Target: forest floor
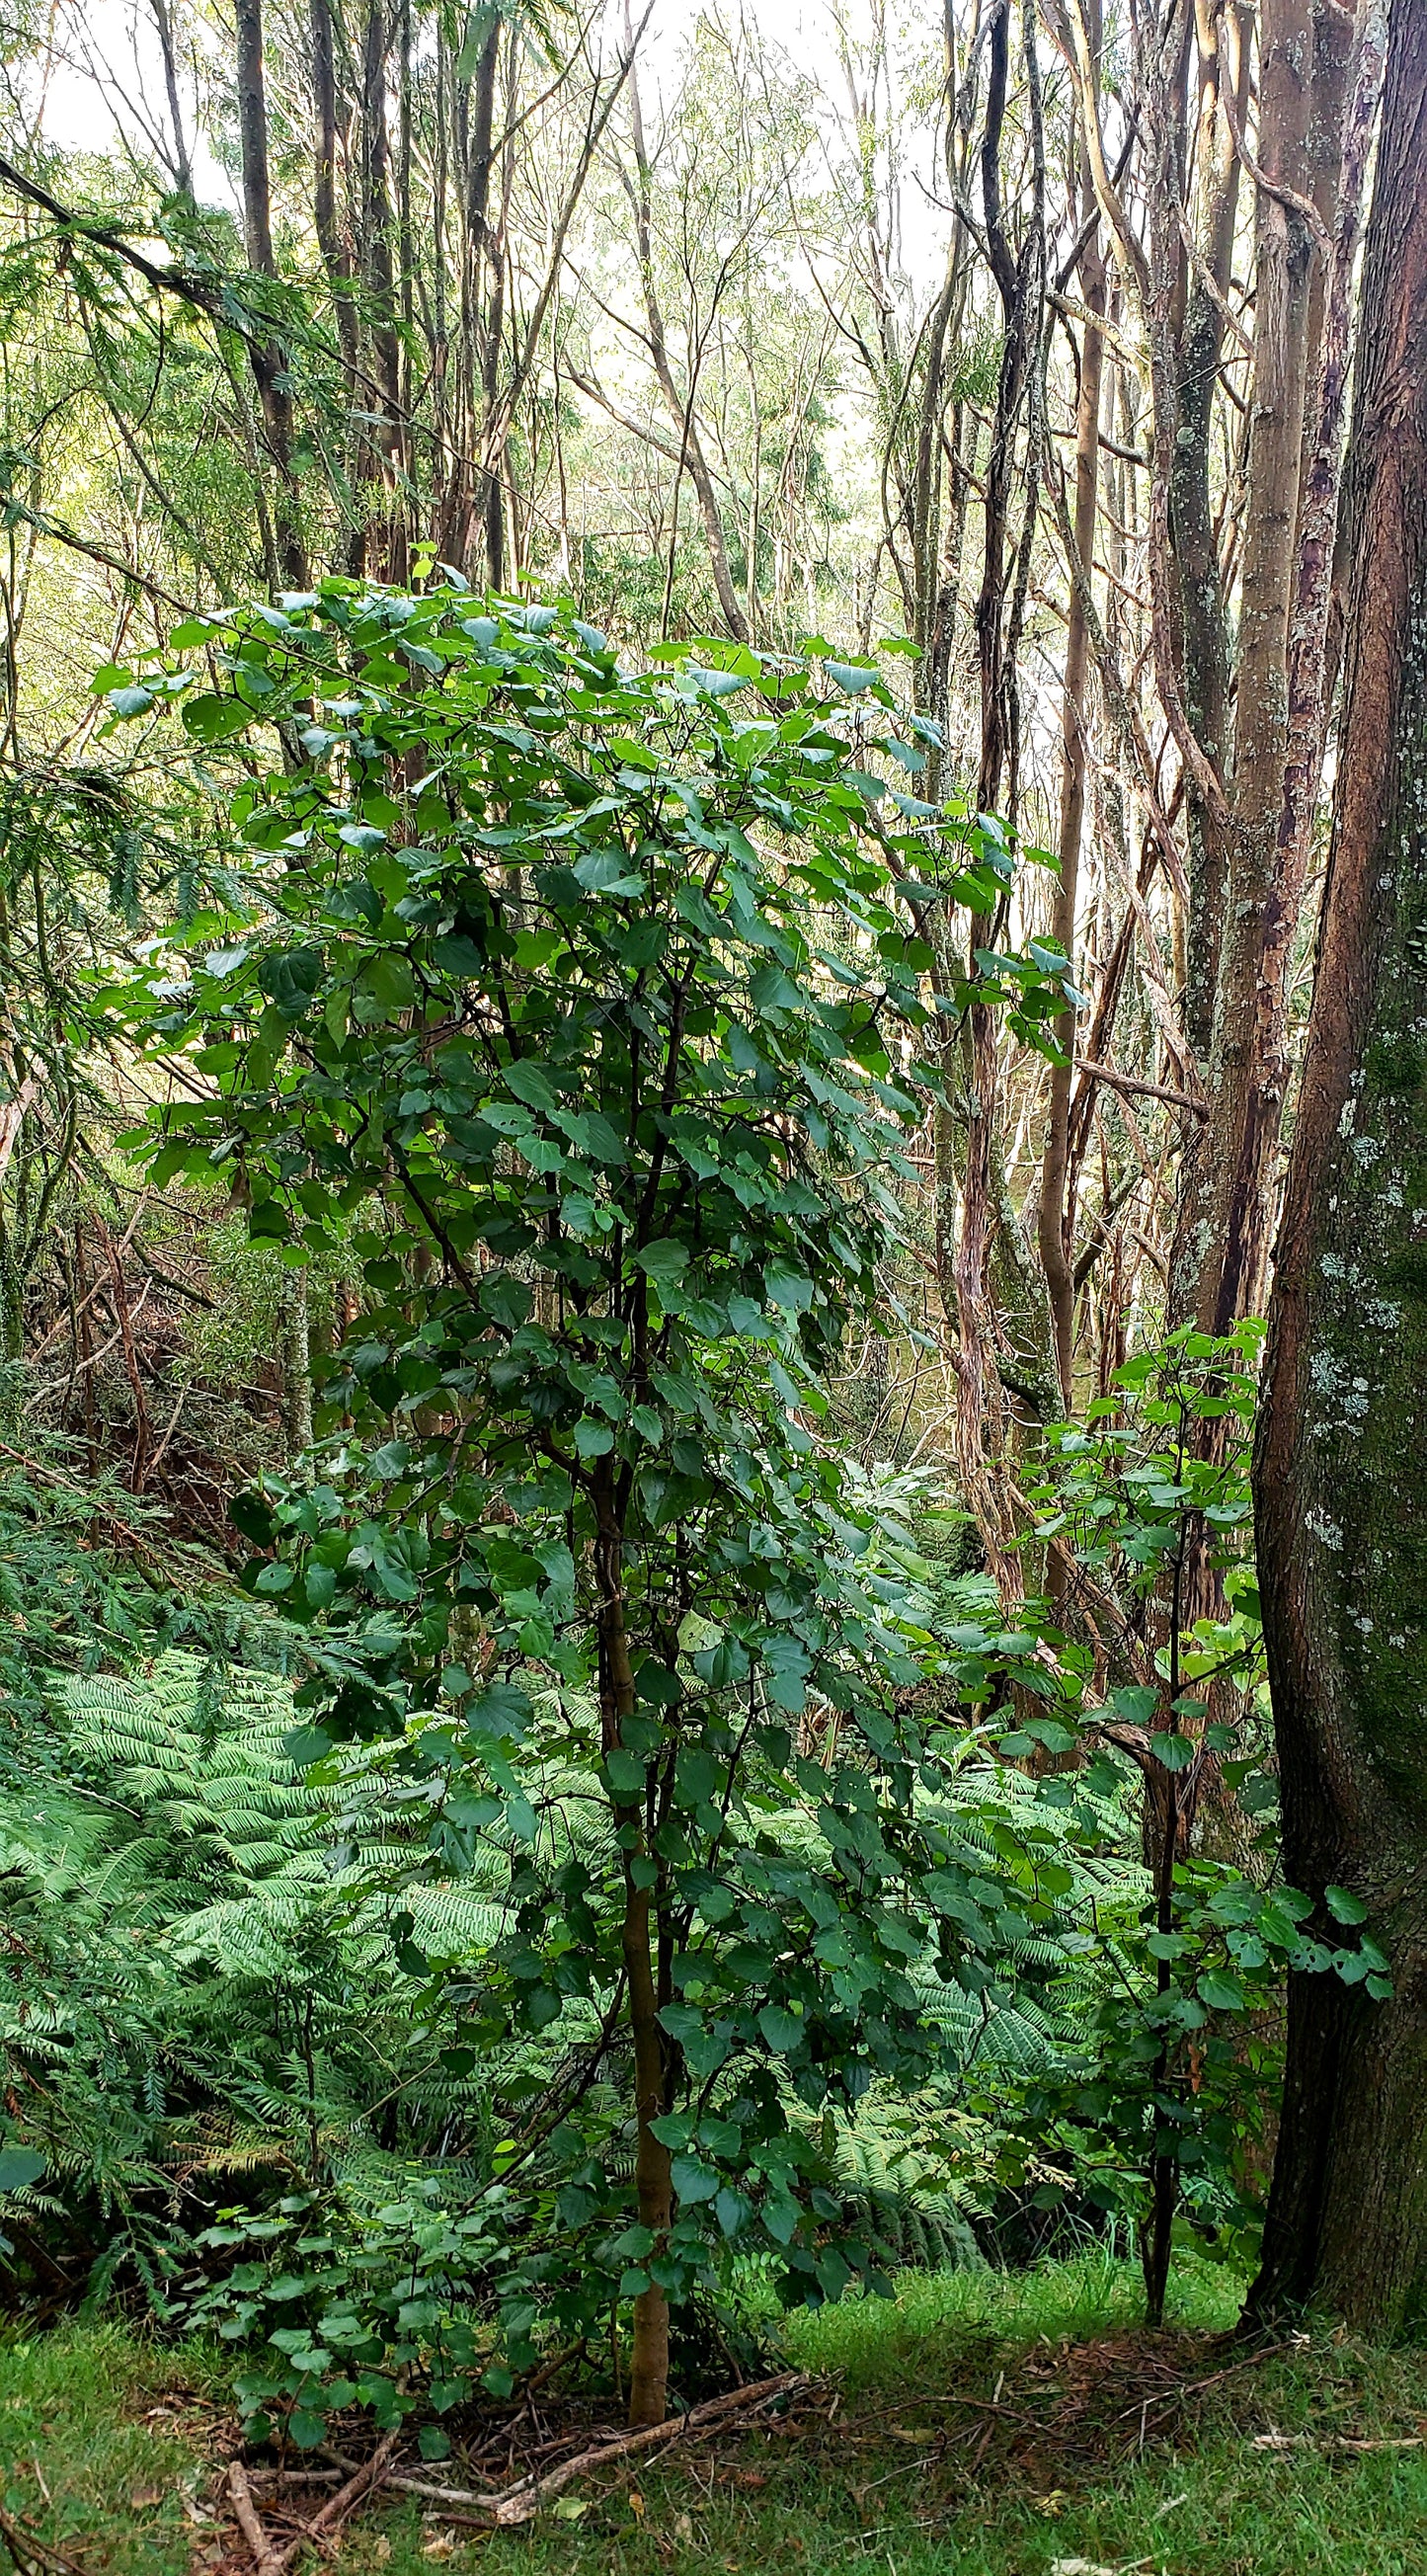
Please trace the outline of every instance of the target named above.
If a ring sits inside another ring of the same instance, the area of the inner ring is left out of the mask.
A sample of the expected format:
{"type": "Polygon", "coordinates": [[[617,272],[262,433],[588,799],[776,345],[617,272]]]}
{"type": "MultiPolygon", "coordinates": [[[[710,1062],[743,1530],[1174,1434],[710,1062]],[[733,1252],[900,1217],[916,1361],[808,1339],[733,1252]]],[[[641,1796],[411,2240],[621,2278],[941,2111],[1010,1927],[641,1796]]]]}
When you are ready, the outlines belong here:
{"type": "MultiPolygon", "coordinates": [[[[790,2359],[811,2375],[783,2413],[679,2445],[653,2461],[627,2460],[573,2486],[539,2520],[513,2532],[477,2533],[437,2507],[389,2494],[367,2504],[321,2561],[345,2576],[423,2576],[435,2564],[505,2576],[834,2576],[865,2567],[887,2576],[1417,2576],[1427,2565],[1427,2350],[1375,2351],[1325,2332],[1253,2356],[1227,2340],[1237,2286],[1207,2267],[1186,2267],[1165,2333],[1136,2327],[1137,2283],[1131,2269],[1095,2259],[1018,2274],[905,2275],[895,2304],[860,2300],[791,2326],[790,2359]]],[[[0,2339],[0,2537],[23,2568],[26,2531],[42,2544],[30,2563],[53,2576],[197,2576],[250,2563],[226,2516],[223,2460],[236,2446],[221,2378],[208,2361],[103,2325],[0,2339]]]]}

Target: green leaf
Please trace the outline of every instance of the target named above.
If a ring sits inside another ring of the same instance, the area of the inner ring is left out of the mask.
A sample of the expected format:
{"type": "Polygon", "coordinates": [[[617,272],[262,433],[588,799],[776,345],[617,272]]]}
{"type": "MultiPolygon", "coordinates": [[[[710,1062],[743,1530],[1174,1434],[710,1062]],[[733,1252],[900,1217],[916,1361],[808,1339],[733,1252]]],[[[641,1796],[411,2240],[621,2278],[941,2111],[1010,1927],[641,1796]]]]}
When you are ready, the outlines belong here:
{"type": "Polygon", "coordinates": [[[672,2178],[675,2191],[681,2204],[695,2205],[712,2200],[720,2188],[718,2174],[695,2157],[676,2154],[672,2161],[672,2178]]]}
{"type": "Polygon", "coordinates": [[[232,739],[243,732],[253,720],[252,711],[235,698],[209,694],[187,699],[182,705],[182,721],[185,729],[201,742],[209,745],[232,739]]]}
{"type": "Polygon", "coordinates": [[[12,2146],[0,2146],[0,2194],[15,2192],[29,2187],[41,2179],[46,2170],[46,2157],[34,2149],[12,2146]]]}
{"type": "Polygon", "coordinates": [[[413,1006],[416,998],[416,984],[410,961],[398,951],[384,951],[364,961],[354,984],[354,994],[385,1016],[395,1015],[413,1006]]]}
{"type": "Polygon", "coordinates": [[[283,1738],[283,1750],[298,1770],[306,1770],[325,1759],[332,1750],[333,1739],[324,1728],[317,1726],[303,1726],[294,1730],[283,1738]]]}
{"type": "Polygon", "coordinates": [[[560,1112],[558,1123],[576,1146],[593,1160],[611,1167],[622,1167],[627,1159],[625,1142],[609,1122],[599,1111],[580,1113],[560,1112]]]}
{"type": "Polygon", "coordinates": [[[558,1095],[547,1074],[538,1066],[525,1059],[518,1059],[507,1064],[503,1069],[503,1080],[514,1097],[530,1107],[547,1114],[558,1106],[558,1095]]]}
{"type": "Polygon", "coordinates": [[[770,1267],[765,1273],[765,1291],[770,1301],[782,1309],[792,1312],[805,1312],[813,1300],[813,1282],[805,1275],[780,1267],[770,1267]]]}
{"type": "Polygon", "coordinates": [[[1185,1770],[1193,1763],[1197,1749],[1192,1739],[1177,1732],[1157,1731],[1150,1736],[1150,1750],[1166,1770],[1175,1773],[1185,1770]]]}
{"type": "Polygon", "coordinates": [[[631,871],[623,852],[618,850],[601,850],[587,853],[574,865],[573,873],[576,879],[587,891],[622,897],[638,895],[644,891],[645,878],[636,871],[631,871]]]}
{"type": "Polygon", "coordinates": [[[1331,1885],[1325,1889],[1325,1897],[1329,1910],[1338,1922],[1347,1926],[1360,1926],[1369,1920],[1369,1908],[1355,1893],[1341,1886],[1331,1885]]]}
{"type": "Polygon", "coordinates": [[[664,1239],[651,1244],[635,1255],[638,1265],[659,1285],[669,1284],[681,1277],[688,1265],[689,1253],[686,1246],[672,1240],[664,1239]]]}

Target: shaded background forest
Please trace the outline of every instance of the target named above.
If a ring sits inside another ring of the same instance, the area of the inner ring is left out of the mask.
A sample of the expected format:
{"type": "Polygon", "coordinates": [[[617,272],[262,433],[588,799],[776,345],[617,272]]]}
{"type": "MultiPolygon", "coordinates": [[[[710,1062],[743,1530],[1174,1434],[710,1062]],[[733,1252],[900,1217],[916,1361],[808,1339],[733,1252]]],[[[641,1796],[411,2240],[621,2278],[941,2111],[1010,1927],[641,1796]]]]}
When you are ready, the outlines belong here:
{"type": "MultiPolygon", "coordinates": [[[[918,1307],[953,1323],[963,1381],[959,1468],[984,1516],[1005,1506],[977,1488],[1015,1410],[1047,1420],[1076,1382],[1102,1384],[1147,1312],[1227,1326],[1260,1306],[1286,1074],[1301,1016],[1323,830],[1317,795],[1337,642],[1330,607],[1348,313],[1377,56],[1332,7],[1285,22],[1258,75],[1217,16],[1173,64],[1124,28],[1003,11],[934,23],[818,18],[793,57],[771,22],[703,15],[678,32],[518,10],[202,20],[124,19],[11,33],[5,280],[10,974],[32,997],[37,942],[100,936],[106,900],[134,927],[185,855],[142,752],[102,753],[91,680],[187,609],[338,568],[402,582],[419,548],[496,584],[524,572],[631,645],[663,631],[858,654],[889,632],[915,645],[906,686],[939,733],[920,789],[969,792],[1061,865],[1022,870],[1017,913],[1074,954],[1084,1069],[1051,1080],[1011,1051],[974,1078],[990,1087],[984,1154],[968,1124],[929,1136],[918,1307]],[[46,96],[59,74],[117,117],[124,144],[106,155],[46,149],[46,96]],[[36,921],[26,854],[61,847],[71,888],[36,921]],[[1274,156],[1317,173],[1314,203],[1272,194],[1274,156]]],[[[91,1376],[152,1454],[172,1409],[164,1342],[209,1311],[152,1283],[136,1345],[64,1377],[68,1423],[91,1376]]],[[[82,1303],[109,1254],[51,1219],[52,1196],[7,1229],[7,1348],[18,1357],[26,1296],[47,1330],[64,1258],[82,1303]]],[[[958,1408],[935,1364],[919,1388],[904,1353],[895,1394],[859,1380],[880,1440],[947,1442],[958,1408]]],[[[73,1152],[63,1086],[42,1085],[20,1158],[32,1199],[73,1152]]],[[[127,1247],[137,1295],[150,1232],[185,1222],[150,1209],[127,1247]]],[[[175,1474],[194,1426],[181,1418],[162,1465],[175,1474]]]]}

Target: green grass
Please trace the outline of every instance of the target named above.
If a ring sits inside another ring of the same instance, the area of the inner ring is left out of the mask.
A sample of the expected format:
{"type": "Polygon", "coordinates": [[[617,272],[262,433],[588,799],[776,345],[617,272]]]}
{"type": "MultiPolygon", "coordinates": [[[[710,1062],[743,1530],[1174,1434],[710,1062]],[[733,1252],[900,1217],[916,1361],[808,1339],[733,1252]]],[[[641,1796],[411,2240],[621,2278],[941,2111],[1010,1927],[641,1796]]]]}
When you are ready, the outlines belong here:
{"type": "MultiPolygon", "coordinates": [[[[1087,2260],[1012,2277],[970,2273],[904,2277],[896,2304],[859,2299],[789,2328],[790,2355],[836,2389],[836,2419],[818,2414],[615,2471],[524,2532],[478,2537],[395,2500],[351,2529],[337,2563],[347,2576],[424,2576],[437,2563],[507,2576],[749,2576],[1049,2576],[1068,2562],[1144,2576],[1418,2576],[1427,2563],[1427,2450],[1327,2448],[1334,2435],[1408,2440],[1427,2427],[1427,2353],[1373,2352],[1323,2332],[1190,2396],[1156,2437],[1153,2409],[1176,2378],[1203,2378],[1240,2358],[1207,2340],[1233,2322],[1236,2287],[1209,2267],[1184,2266],[1166,2338],[1138,2334],[1138,2283],[1130,2266],[1087,2260]],[[1302,2448],[1254,2447],[1261,2433],[1311,2436],[1302,2448]],[[1153,2399],[1144,2449],[1136,2441],[1141,2389],[1153,2399]],[[1087,2406],[1067,2447],[1064,2407],[1087,2406]]],[[[111,2570],[170,2576],[202,2563],[202,2537],[183,2516],[182,2489],[202,2500],[204,2442],[219,2421],[208,2365],[106,2328],[70,2329],[0,2345],[0,2453],[10,2505],[82,2560],[89,2576],[111,2570]],[[44,2516],[36,2461],[55,2500],[44,2516]]]]}
{"type": "Polygon", "coordinates": [[[194,2527],[184,2510],[184,2495],[200,2496],[205,2472],[201,2454],[203,2394],[217,2391],[196,2359],[130,2336],[113,2324],[8,2338],[0,2343],[0,2495],[6,2510],[94,2570],[134,2576],[188,2576],[194,2527]]]}

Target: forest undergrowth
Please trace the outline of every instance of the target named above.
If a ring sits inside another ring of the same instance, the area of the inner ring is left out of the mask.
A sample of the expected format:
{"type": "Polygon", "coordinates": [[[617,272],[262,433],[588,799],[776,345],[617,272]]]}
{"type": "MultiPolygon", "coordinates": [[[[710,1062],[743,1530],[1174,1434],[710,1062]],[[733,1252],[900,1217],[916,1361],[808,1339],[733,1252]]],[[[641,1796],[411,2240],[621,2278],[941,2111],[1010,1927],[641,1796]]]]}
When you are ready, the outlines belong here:
{"type": "MultiPolygon", "coordinates": [[[[351,2575],[417,2576],[434,2564],[490,2568],[500,2576],[654,2576],[697,2568],[737,2576],[832,2576],[861,2565],[903,2576],[1272,2576],[1406,2576],[1419,2565],[1427,2485],[1427,2357],[1415,2346],[1387,2353],[1326,2329],[1255,2350],[1229,2339],[1244,2284],[1221,2267],[1190,2260],[1178,2268],[1167,2328],[1144,2332],[1138,2270],[1100,2251],[1013,2274],[968,2269],[900,2276],[895,2301],[859,2298],[785,2328],[787,2354],[810,2378],[784,2415],[582,2480],[545,2519],[518,2532],[484,2533],[437,2505],[388,2494],[348,2529],[336,2563],[351,2575]]],[[[70,2562],[114,2576],[179,2576],[221,2565],[230,2539],[222,2465],[234,2436],[221,2368],[203,2346],[167,2346],[108,2322],[0,2343],[0,2452],[5,2511],[70,2562]]]]}

